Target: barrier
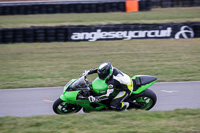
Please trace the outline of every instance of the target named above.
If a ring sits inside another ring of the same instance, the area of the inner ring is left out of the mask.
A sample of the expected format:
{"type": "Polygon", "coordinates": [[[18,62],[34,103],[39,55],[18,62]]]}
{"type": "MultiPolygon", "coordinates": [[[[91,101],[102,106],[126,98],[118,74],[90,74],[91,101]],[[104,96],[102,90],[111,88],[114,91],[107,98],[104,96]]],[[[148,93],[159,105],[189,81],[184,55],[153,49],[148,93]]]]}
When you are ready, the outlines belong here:
{"type": "MultiPolygon", "coordinates": [[[[70,1],[46,2],[31,2],[25,3],[27,2],[7,3],[1,3],[0,6],[0,15],[17,15],[24,14],[22,15],[29,14],[43,14],[62,13],[92,13],[97,12],[95,13],[106,12],[124,12],[127,10],[126,7],[126,0],[115,0],[110,2],[110,1],[103,0],[101,1],[70,1]]],[[[138,3],[138,0],[127,0],[129,4],[128,9],[128,11],[147,11],[151,10],[151,0],[140,0],[138,3]],[[139,10],[138,8],[139,5],[139,10]]]]}
{"type": "Polygon", "coordinates": [[[200,37],[200,22],[189,22],[187,23],[175,23],[153,24],[125,24],[101,25],[79,26],[61,26],[47,27],[43,26],[39,27],[19,28],[0,28],[0,44],[11,43],[16,43],[25,42],[29,43],[36,42],[57,42],[80,41],[88,41],[111,40],[120,40],[143,39],[175,39],[186,38],[184,39],[191,38],[196,38],[200,37]]]}
{"type": "Polygon", "coordinates": [[[138,12],[139,11],[139,7],[138,0],[126,0],[126,12],[138,12]]]}
{"type": "Polygon", "coordinates": [[[141,39],[168,39],[166,38],[174,39],[187,38],[200,37],[199,34],[200,30],[195,30],[199,27],[200,26],[195,23],[178,23],[180,24],[174,23],[168,23],[164,24],[128,24],[114,25],[94,26],[91,27],[87,26],[69,27],[68,32],[68,41],[88,41],[109,40],[122,40],[141,39]]]}
{"type": "Polygon", "coordinates": [[[123,12],[128,11],[126,12],[143,11],[150,11],[152,7],[155,8],[179,7],[183,7],[200,6],[200,0],[112,0],[106,1],[108,0],[101,0],[91,1],[87,0],[89,1],[61,1],[41,2],[33,2],[35,1],[29,2],[15,2],[7,3],[1,2],[0,5],[0,15],[5,15],[34,14],[42,14],[63,13],[92,13],[97,12],[95,13],[102,12],[123,12]],[[137,8],[138,6],[136,5],[139,5],[139,9],[137,8]]]}
{"type": "Polygon", "coordinates": [[[152,2],[152,8],[158,8],[162,7],[160,8],[176,7],[187,7],[200,6],[200,0],[151,0],[152,2]]]}

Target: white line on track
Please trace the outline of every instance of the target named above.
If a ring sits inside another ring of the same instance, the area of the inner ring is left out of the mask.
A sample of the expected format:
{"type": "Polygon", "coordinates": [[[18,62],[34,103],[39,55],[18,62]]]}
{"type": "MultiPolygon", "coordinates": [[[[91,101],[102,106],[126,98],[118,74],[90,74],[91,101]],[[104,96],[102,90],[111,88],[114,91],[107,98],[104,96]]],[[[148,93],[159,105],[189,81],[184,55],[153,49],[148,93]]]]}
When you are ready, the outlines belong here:
{"type": "Polygon", "coordinates": [[[168,90],[170,91],[166,90],[160,90],[163,92],[170,93],[179,92],[176,90],[168,90]]]}

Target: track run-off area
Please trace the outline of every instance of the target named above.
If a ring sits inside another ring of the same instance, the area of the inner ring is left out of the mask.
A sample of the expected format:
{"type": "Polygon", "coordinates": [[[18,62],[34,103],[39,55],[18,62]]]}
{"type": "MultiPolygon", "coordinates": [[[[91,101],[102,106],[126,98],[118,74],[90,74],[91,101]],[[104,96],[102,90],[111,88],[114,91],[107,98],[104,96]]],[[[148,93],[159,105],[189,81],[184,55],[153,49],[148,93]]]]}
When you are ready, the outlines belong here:
{"type": "MultiPolygon", "coordinates": [[[[35,88],[13,89],[1,89],[0,92],[0,115],[1,117],[8,116],[16,116],[23,117],[27,116],[46,115],[51,115],[55,114],[52,109],[53,102],[61,95],[63,91],[63,87],[42,87],[40,88],[35,88]]],[[[191,81],[189,82],[164,82],[156,83],[149,88],[155,92],[157,96],[157,102],[155,106],[150,110],[152,111],[165,111],[177,109],[190,108],[188,109],[200,108],[200,95],[199,97],[200,91],[200,81],[191,81]]]]}

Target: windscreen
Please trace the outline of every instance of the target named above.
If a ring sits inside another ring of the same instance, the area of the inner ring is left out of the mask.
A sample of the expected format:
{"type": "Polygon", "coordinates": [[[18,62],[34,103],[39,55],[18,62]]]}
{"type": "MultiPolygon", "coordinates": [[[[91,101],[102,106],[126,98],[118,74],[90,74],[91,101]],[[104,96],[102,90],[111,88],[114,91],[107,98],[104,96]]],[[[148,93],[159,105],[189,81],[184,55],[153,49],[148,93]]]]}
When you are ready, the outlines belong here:
{"type": "Polygon", "coordinates": [[[84,77],[82,77],[80,78],[74,82],[71,86],[71,88],[76,89],[82,88],[86,88],[87,86],[86,85],[86,81],[85,83],[84,77]]]}

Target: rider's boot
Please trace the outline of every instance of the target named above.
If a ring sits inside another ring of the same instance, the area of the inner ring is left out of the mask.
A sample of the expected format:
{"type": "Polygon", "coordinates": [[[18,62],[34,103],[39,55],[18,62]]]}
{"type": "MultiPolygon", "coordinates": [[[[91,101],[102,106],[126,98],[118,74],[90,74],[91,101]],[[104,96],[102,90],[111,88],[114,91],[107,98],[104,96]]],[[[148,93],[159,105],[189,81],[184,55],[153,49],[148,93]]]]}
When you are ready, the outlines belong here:
{"type": "Polygon", "coordinates": [[[123,102],[122,104],[123,104],[122,106],[122,110],[127,110],[129,106],[129,102],[123,102]]]}

